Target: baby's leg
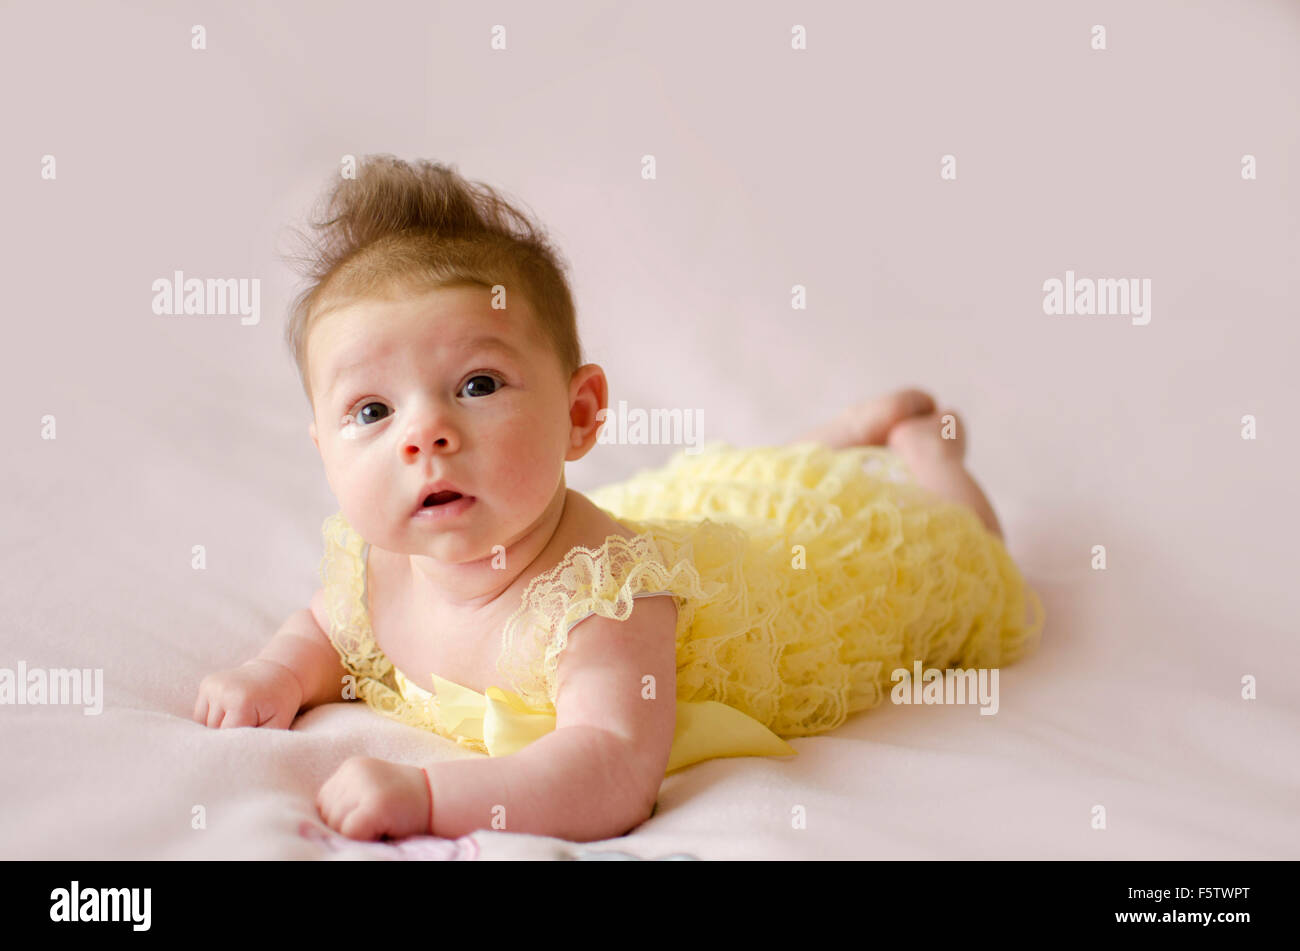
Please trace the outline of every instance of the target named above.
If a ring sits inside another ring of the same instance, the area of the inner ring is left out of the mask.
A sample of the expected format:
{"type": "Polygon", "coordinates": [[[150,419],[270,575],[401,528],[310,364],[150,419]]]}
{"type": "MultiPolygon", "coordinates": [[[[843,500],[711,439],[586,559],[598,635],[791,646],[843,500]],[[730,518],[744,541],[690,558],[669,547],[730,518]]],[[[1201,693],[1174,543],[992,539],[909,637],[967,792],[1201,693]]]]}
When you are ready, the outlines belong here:
{"type": "Polygon", "coordinates": [[[993,509],[983,492],[965,468],[963,462],[966,450],[965,425],[953,410],[947,409],[922,416],[911,417],[900,422],[891,429],[887,437],[887,445],[902,458],[922,486],[944,498],[964,504],[972,508],[991,532],[1001,539],[1003,535],[993,509]]]}
{"type": "Polygon", "coordinates": [[[805,434],[800,441],[817,441],[836,449],[865,445],[886,445],[900,456],[922,486],[942,497],[970,506],[994,535],[1003,538],[996,515],[981,489],[965,469],[963,464],[966,448],[964,424],[953,410],[936,411],[934,399],[922,389],[906,388],[846,409],[835,419],[805,434]],[[952,416],[951,423],[945,425],[944,416],[952,416]],[[943,438],[946,431],[952,438],[943,438]]]}

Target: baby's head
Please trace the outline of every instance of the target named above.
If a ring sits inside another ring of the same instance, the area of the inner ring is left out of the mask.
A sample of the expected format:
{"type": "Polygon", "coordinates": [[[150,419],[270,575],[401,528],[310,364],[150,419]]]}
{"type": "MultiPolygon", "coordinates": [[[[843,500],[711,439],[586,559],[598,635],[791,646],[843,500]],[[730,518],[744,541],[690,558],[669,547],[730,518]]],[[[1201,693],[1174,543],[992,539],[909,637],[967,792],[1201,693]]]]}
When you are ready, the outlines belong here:
{"type": "Polygon", "coordinates": [[[362,161],[354,179],[343,179],[329,192],[307,260],[309,284],[294,302],[286,331],[314,417],[308,431],[321,454],[328,482],[346,519],[361,536],[379,548],[456,563],[492,557],[494,545],[510,546],[564,503],[564,462],[582,458],[598,439],[598,413],[607,406],[607,386],[601,367],[584,363],[563,262],[538,227],[486,185],[470,183],[447,166],[374,155],[362,161]],[[423,505],[433,482],[446,482],[467,499],[446,508],[423,505]]]}

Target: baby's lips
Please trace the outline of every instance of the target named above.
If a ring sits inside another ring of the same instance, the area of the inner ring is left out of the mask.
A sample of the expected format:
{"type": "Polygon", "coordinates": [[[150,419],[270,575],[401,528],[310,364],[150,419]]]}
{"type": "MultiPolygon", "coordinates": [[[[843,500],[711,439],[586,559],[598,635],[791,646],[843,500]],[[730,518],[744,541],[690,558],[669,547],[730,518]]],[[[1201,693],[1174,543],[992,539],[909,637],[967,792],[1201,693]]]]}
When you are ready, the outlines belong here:
{"type": "Polygon", "coordinates": [[[425,507],[424,503],[431,496],[435,496],[441,493],[455,493],[462,496],[466,495],[456,486],[446,480],[440,480],[424,485],[416,501],[413,511],[418,512],[421,508],[425,507]]]}

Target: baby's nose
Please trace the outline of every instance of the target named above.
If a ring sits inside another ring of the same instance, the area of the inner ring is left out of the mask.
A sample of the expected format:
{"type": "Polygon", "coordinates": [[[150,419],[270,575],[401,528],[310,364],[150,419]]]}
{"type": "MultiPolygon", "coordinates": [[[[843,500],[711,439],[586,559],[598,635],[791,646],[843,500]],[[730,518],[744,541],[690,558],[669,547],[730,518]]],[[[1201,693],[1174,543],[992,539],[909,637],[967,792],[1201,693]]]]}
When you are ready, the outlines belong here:
{"type": "Polygon", "coordinates": [[[400,444],[403,457],[407,459],[415,458],[424,453],[445,452],[457,448],[459,440],[454,422],[449,417],[447,409],[431,402],[417,402],[408,407],[406,424],[400,444]]]}
{"type": "Polygon", "coordinates": [[[424,452],[447,448],[450,444],[450,440],[445,435],[430,439],[422,439],[418,437],[410,437],[405,441],[404,454],[409,457],[415,457],[424,452]]]}

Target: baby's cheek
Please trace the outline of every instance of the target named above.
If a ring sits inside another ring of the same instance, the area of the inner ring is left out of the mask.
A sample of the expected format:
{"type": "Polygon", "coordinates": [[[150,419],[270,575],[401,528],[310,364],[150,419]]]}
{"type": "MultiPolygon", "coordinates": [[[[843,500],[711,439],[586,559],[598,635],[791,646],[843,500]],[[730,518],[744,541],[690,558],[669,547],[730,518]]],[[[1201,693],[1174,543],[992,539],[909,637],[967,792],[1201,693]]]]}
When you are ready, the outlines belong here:
{"type": "Polygon", "coordinates": [[[353,467],[340,477],[336,495],[350,525],[364,538],[384,547],[392,527],[386,520],[387,515],[402,508],[402,499],[395,497],[400,493],[393,487],[374,480],[362,464],[353,467]]]}
{"type": "Polygon", "coordinates": [[[515,511],[522,515],[534,518],[551,502],[557,489],[561,471],[556,467],[554,458],[539,453],[522,458],[512,467],[512,482],[506,493],[515,511]]]}

